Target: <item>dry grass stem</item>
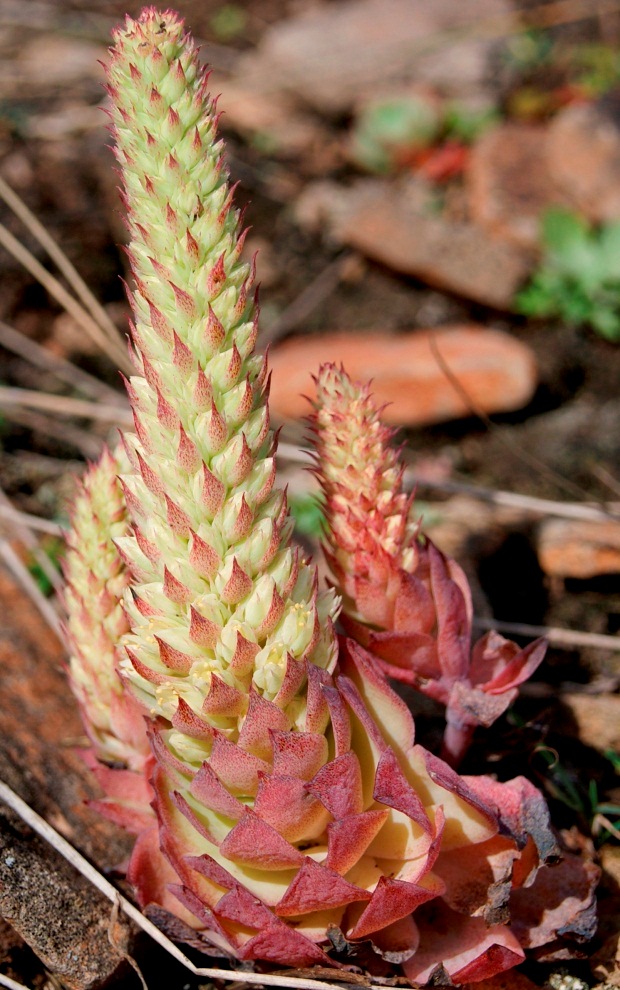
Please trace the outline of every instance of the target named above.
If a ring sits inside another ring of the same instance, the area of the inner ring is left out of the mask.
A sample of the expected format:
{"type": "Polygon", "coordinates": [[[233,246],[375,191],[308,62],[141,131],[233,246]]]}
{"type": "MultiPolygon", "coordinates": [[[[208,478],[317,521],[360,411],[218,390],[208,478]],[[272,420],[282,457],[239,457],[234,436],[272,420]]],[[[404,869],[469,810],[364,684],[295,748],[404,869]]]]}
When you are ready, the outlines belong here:
{"type": "Polygon", "coordinates": [[[620,520],[620,509],[616,503],[609,504],[605,507],[583,502],[562,502],[496,489],[489,489],[462,482],[444,481],[430,481],[418,475],[412,469],[405,472],[404,483],[408,490],[417,489],[433,490],[447,493],[464,494],[490,504],[518,509],[527,515],[543,517],[547,516],[579,520],[601,521],[620,520]]]}
{"type": "Polygon", "coordinates": [[[506,438],[493,422],[486,412],[478,405],[451,369],[441,353],[435,334],[430,334],[429,341],[431,351],[442,373],[471,413],[477,417],[511,455],[530,467],[541,476],[547,478],[560,490],[572,495],[589,497],[589,493],[580,486],[575,484],[549,467],[546,463],[520,446],[512,440],[506,438]]]}
{"type": "Polygon", "coordinates": [[[8,990],[30,990],[26,986],[1,973],[0,974],[0,986],[8,988],[8,990]]]}
{"type": "Polygon", "coordinates": [[[89,395],[91,398],[124,405],[126,401],[124,394],[111,387],[69,361],[51,354],[47,349],[0,320],[0,345],[36,367],[50,373],[59,380],[89,395]]]}
{"type": "MultiPolygon", "coordinates": [[[[286,988],[293,990],[342,990],[341,985],[320,980],[298,977],[211,968],[196,967],[180,948],[174,944],[107,880],[78,851],[11,789],[0,780],[0,800],[7,804],[19,817],[47,842],[114,904],[118,903],[123,912],[173,957],[194,975],[210,979],[232,981],[239,983],[286,988]]],[[[385,990],[378,984],[366,983],[367,990],[385,990]]]]}
{"type": "Polygon", "coordinates": [[[47,519],[19,511],[9,504],[3,504],[0,501],[0,520],[4,520],[11,524],[20,526],[32,531],[44,533],[48,535],[60,537],[64,536],[65,530],[60,524],[47,519]]]}
{"type": "MultiPolygon", "coordinates": [[[[611,519],[620,519],[620,506],[613,504],[603,507],[586,503],[573,503],[556,501],[495,489],[490,489],[455,481],[434,481],[419,475],[412,469],[406,469],[403,484],[407,490],[420,489],[455,494],[465,494],[479,500],[490,504],[518,509],[525,514],[543,517],[548,516],[562,518],[597,521],[605,521],[611,519]]],[[[311,467],[314,462],[310,451],[286,442],[279,442],[278,453],[283,460],[311,467]]]]}
{"type": "Polygon", "coordinates": [[[543,626],[504,622],[492,618],[480,617],[474,617],[473,624],[477,628],[485,630],[495,630],[503,634],[523,636],[530,638],[544,637],[551,645],[566,647],[586,647],[611,651],[620,651],[620,636],[616,636],[543,626]]]}
{"type": "Polygon", "coordinates": [[[593,476],[603,483],[609,490],[613,492],[616,496],[620,496],[620,480],[602,465],[595,465],[590,469],[593,476]]]}
{"type": "Polygon", "coordinates": [[[305,287],[303,291],[287,306],[272,324],[262,331],[260,341],[263,349],[267,343],[271,344],[290,331],[296,328],[306,320],[318,306],[332,294],[340,283],[343,272],[353,255],[347,252],[340,255],[321,270],[317,277],[305,287]]]}
{"type": "Polygon", "coordinates": [[[133,422],[129,408],[125,402],[124,407],[120,405],[107,405],[60,395],[56,395],[39,391],[6,386],[0,386],[0,407],[9,407],[19,406],[36,409],[63,416],[72,416],[127,426],[133,422]]]}
{"type": "Polygon", "coordinates": [[[107,933],[109,942],[112,948],[121,955],[128,964],[135,972],[141,984],[143,990],[149,990],[141,970],[136,961],[118,942],[114,935],[116,926],[118,921],[118,917],[121,910],[120,894],[114,902],[110,915],[110,919],[107,933]]]}
{"type": "Polygon", "coordinates": [[[42,593],[33,577],[15,552],[7,539],[0,539],[0,557],[15,579],[31,599],[49,626],[63,644],[64,642],[60,619],[50,602],[42,593]]]}
{"type": "Polygon", "coordinates": [[[0,244],[17,260],[76,321],[99,348],[117,365],[126,371],[132,371],[127,352],[119,340],[111,341],[109,337],[92,316],[5,226],[0,223],[0,244]]]}
{"type": "Polygon", "coordinates": [[[18,539],[30,553],[54,589],[56,593],[60,593],[64,583],[61,575],[47,555],[40,547],[29,526],[23,523],[19,518],[19,514],[15,515],[10,501],[0,486],[0,513],[13,510],[12,529],[12,536],[18,539]]]}
{"type": "Polygon", "coordinates": [[[0,177],[0,196],[7,205],[36,239],[56,265],[86,309],[115,346],[123,347],[118,330],[94,295],[60,247],[34,214],[30,210],[18,194],[0,177]]]}
{"type": "Polygon", "coordinates": [[[95,460],[99,457],[103,448],[103,440],[93,434],[65,422],[60,429],[56,420],[48,415],[21,407],[16,406],[7,408],[3,411],[8,419],[23,426],[32,431],[50,437],[55,441],[61,440],[65,443],[72,445],[86,459],[95,460]]]}

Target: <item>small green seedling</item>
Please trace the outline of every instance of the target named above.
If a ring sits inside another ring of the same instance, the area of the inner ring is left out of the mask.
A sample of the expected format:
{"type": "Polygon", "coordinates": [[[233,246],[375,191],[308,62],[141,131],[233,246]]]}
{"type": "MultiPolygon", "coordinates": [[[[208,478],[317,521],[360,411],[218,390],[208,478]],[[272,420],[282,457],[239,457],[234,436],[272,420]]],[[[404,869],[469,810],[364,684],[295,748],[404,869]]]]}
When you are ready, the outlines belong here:
{"type": "Polygon", "coordinates": [[[589,326],[606,339],[612,341],[620,341],[620,222],[606,224],[597,229],[592,227],[582,218],[566,210],[552,209],[544,217],[542,229],[543,255],[541,266],[528,286],[517,295],[516,308],[522,314],[537,318],[560,318],[570,326],[589,326]]]}
{"type": "Polygon", "coordinates": [[[307,493],[306,494],[294,495],[289,496],[289,506],[291,514],[295,521],[295,528],[299,534],[320,539],[324,532],[324,515],[321,501],[315,495],[307,493]]]}
{"type": "MultiPolygon", "coordinates": [[[[590,777],[586,786],[578,781],[570,769],[563,765],[557,751],[545,745],[541,745],[534,751],[544,762],[545,788],[552,798],[563,804],[587,822],[591,833],[599,845],[613,838],[620,841],[620,805],[601,800],[597,781],[590,777]]],[[[620,759],[609,751],[604,754],[617,772],[620,759]]]]}

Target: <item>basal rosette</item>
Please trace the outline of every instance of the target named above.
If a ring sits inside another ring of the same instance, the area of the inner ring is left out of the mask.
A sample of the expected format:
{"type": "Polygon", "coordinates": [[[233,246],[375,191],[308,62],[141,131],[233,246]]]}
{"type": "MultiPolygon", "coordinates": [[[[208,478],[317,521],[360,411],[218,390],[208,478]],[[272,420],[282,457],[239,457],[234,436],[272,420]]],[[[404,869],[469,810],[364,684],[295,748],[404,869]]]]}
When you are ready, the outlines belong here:
{"type": "MultiPolygon", "coordinates": [[[[343,644],[342,665],[333,676],[309,665],[306,721],[296,731],[268,701],[254,697],[242,737],[234,744],[216,730],[209,733],[210,756],[192,767],[175,753],[173,733],[164,723],[154,729],[153,741],[159,764],[156,786],[162,846],[174,864],[181,882],[175,889],[180,901],[202,921],[207,936],[241,959],[260,958],[287,965],[334,964],[325,951],[340,937],[350,942],[369,941],[388,958],[414,960],[422,945],[416,915],[423,904],[440,902],[442,912],[463,907],[458,900],[464,874],[453,883],[455,867],[446,882],[434,866],[473,855],[480,872],[466,909],[482,910],[488,890],[498,880],[494,862],[502,853],[503,883],[509,891],[513,864],[521,858],[515,839],[498,838],[498,813],[448,767],[414,742],[411,714],[358,646],[350,641],[343,644]]],[[[521,947],[504,923],[474,925],[476,931],[459,916],[466,932],[472,973],[495,974],[523,959],[521,947]]],[[[442,960],[442,943],[435,939],[435,966],[442,960]]]]}

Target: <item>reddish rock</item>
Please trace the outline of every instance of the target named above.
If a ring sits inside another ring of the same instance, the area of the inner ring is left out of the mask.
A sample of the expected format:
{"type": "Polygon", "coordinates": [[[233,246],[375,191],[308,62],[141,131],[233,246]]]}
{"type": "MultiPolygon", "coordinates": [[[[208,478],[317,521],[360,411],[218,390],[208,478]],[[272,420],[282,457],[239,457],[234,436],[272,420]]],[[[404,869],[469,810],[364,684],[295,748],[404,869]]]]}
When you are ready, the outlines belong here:
{"type": "Polygon", "coordinates": [[[343,333],[291,339],[273,350],[270,361],[272,373],[271,411],[280,418],[296,418],[309,414],[309,404],[303,397],[315,394],[312,378],[322,362],[342,362],[353,379],[373,381],[373,390],[379,402],[389,403],[383,415],[390,423],[411,425],[436,422],[466,415],[471,411],[441,369],[431,347],[434,339],[440,355],[476,405],[489,413],[519,408],[531,398],[536,384],[536,366],[532,353],[523,343],[504,333],[475,326],[450,326],[431,330],[420,330],[395,336],[376,334],[343,333]]]}
{"type": "Polygon", "coordinates": [[[620,219],[620,128],[618,124],[618,96],[612,103],[609,97],[597,105],[569,106],[557,115],[550,127],[546,145],[548,166],[553,180],[578,210],[594,221],[601,222],[620,219]]]}
{"type": "Polygon", "coordinates": [[[0,914],[34,951],[48,970],[56,976],[68,990],[98,990],[127,968],[125,957],[129,947],[131,930],[125,918],[112,918],[113,905],[43,840],[34,834],[18,817],[0,804],[0,914]]]}
{"type": "Polygon", "coordinates": [[[539,563],[544,572],[552,577],[586,579],[609,573],[620,573],[620,523],[612,520],[606,521],[586,521],[555,519],[549,519],[541,524],[538,531],[537,548],[539,563]]]}
{"type": "Polygon", "coordinates": [[[434,286],[499,309],[511,309],[515,294],[531,272],[531,261],[522,251],[508,243],[492,239],[486,231],[476,225],[433,212],[424,183],[413,178],[403,182],[391,183],[380,180],[366,180],[332,198],[326,189],[321,209],[328,213],[333,206],[328,222],[334,238],[355,248],[370,258],[404,274],[416,277],[434,286]]]}
{"type": "Polygon", "coordinates": [[[297,15],[273,25],[266,30],[256,51],[240,59],[239,72],[250,86],[267,91],[280,88],[293,92],[321,111],[340,113],[349,109],[361,94],[376,94],[381,88],[394,82],[426,81],[448,93],[461,96],[464,90],[476,90],[485,83],[492,40],[481,36],[476,32],[480,19],[510,16],[510,7],[506,0],[468,0],[467,4],[455,4],[453,0],[365,0],[344,0],[336,4],[315,5],[297,15]],[[437,34],[456,29],[461,32],[436,45],[437,34]]]}
{"type": "Polygon", "coordinates": [[[287,156],[300,154],[319,143],[327,141],[324,129],[316,118],[300,109],[292,98],[281,92],[274,92],[273,87],[249,86],[243,78],[222,78],[212,75],[210,82],[211,92],[218,93],[218,110],[223,112],[222,123],[223,129],[231,129],[254,139],[258,138],[268,145],[270,153],[287,156]]]}
{"type": "Polygon", "coordinates": [[[471,217],[491,233],[525,249],[536,249],[539,242],[541,216],[550,206],[567,205],[567,200],[554,183],[547,164],[546,129],[538,126],[515,123],[506,123],[494,128],[481,137],[472,150],[467,176],[471,217]]]}
{"type": "Polygon", "coordinates": [[[620,695],[590,695],[574,693],[563,693],[561,697],[562,703],[570,709],[577,726],[577,735],[581,742],[601,752],[612,750],[616,752],[620,752],[620,695]]]}
{"type": "MultiPolygon", "coordinates": [[[[0,707],[0,778],[102,869],[120,864],[129,854],[133,840],[89,810],[85,801],[101,795],[75,747],[86,743],[77,710],[63,671],[64,650],[27,597],[0,568],[0,660],[2,703],[0,707]]],[[[93,990],[107,982],[122,964],[129,931],[125,922],[111,926],[111,904],[8,810],[0,804],[0,915],[20,934],[50,971],[58,974],[64,985],[75,990],[93,990]],[[117,950],[109,944],[108,929],[117,940],[117,950]]]]}
{"type": "Polygon", "coordinates": [[[104,868],[116,866],[128,856],[133,840],[89,809],[85,802],[101,795],[76,748],[87,744],[75,703],[61,666],[65,658],[62,647],[27,597],[0,567],[0,612],[2,619],[0,630],[0,685],[2,696],[0,707],[0,777],[81,851],[104,868]]]}

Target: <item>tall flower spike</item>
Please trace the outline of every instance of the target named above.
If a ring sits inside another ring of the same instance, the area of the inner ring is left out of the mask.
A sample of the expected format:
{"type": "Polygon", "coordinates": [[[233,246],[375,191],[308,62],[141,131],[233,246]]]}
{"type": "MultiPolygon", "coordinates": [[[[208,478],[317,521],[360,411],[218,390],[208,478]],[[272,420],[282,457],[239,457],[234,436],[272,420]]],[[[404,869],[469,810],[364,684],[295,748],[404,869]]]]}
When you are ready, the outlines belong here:
{"type": "Polygon", "coordinates": [[[122,598],[129,585],[129,576],[115,546],[115,540],[126,534],[128,526],[126,508],[117,475],[126,466],[122,450],[114,455],[105,450],[99,461],[88,470],[75,497],[65,559],[66,586],[64,596],[68,619],[66,629],[71,653],[68,670],[70,685],[79,703],[84,726],[93,747],[85,756],[105,792],[105,799],[92,803],[106,816],[136,832],[154,822],[149,803],[152,797],[146,776],[150,755],[144,718],[139,705],[123,688],[118,669],[118,645],[128,628],[122,598]]]}
{"type": "MultiPolygon", "coordinates": [[[[499,814],[438,760],[413,743],[413,724],[405,707],[354,645],[343,649],[343,669],[336,670],[337,645],[332,624],[338,605],[333,594],[317,592],[316,573],[290,545],[291,526],[284,494],[274,488],[274,441],[268,422],[266,361],[253,353],[257,325],[251,296],[252,271],[239,260],[241,244],[215,131],[214,109],[193,44],[175,14],[148,9],[117,31],[108,72],[111,111],[130,230],[137,375],[128,385],[137,431],[124,439],[132,468],[121,479],[134,530],[116,542],[132,575],[123,675],[153,721],[150,736],[157,765],[153,781],[162,848],[177,872],[176,895],[212,943],[240,958],[269,960],[287,965],[332,962],[323,949],[335,924],[351,939],[372,939],[379,951],[415,954],[420,936],[411,912],[450,888],[432,869],[440,854],[477,845],[482,860],[497,838],[499,814]]],[[[468,960],[481,973],[497,972],[523,957],[517,940],[499,923],[476,952],[476,939],[468,935],[468,960]]],[[[148,899],[149,857],[140,843],[129,875],[142,878],[141,899],[148,899]]],[[[521,856],[513,841],[511,862],[521,856]]]]}
{"type": "MultiPolygon", "coordinates": [[[[138,372],[128,385],[137,431],[124,439],[133,468],[121,478],[135,530],[118,544],[136,580],[126,608],[131,621],[124,672],[148,712],[169,722],[187,707],[235,740],[246,715],[250,689],[268,702],[297,706],[305,660],[330,670],[337,656],[331,620],[337,606],[333,593],[317,595],[315,573],[290,545],[291,524],[284,494],[274,487],[274,438],[268,424],[266,359],[254,352],[257,325],[252,293],[253,270],[239,259],[242,243],[216,130],[215,106],[205,90],[208,78],[180,18],[147,7],[137,22],[130,18],[116,33],[108,74],[117,157],[121,167],[130,234],[129,253],[136,285],[130,297],[135,319],[133,338],[138,372]]],[[[201,745],[180,734],[177,743],[195,756],[201,745]]]]}
{"type": "Polygon", "coordinates": [[[468,581],[457,563],[443,555],[421,532],[411,499],[402,490],[403,467],[391,442],[394,433],[382,423],[368,385],[352,382],[344,370],[329,364],[322,367],[318,376],[316,408],[311,418],[318,458],[317,472],[325,497],[327,528],[325,552],[343,601],[343,621],[348,631],[373,652],[387,675],[410,684],[447,706],[443,756],[455,766],[462,759],[476,725],[490,725],[514,701],[518,686],[532,674],[545,655],[545,642],[538,640],[523,650],[494,632],[489,633],[471,648],[472,610],[468,581]]]}

